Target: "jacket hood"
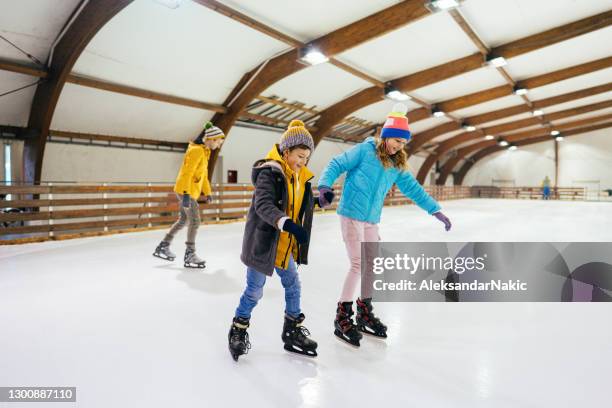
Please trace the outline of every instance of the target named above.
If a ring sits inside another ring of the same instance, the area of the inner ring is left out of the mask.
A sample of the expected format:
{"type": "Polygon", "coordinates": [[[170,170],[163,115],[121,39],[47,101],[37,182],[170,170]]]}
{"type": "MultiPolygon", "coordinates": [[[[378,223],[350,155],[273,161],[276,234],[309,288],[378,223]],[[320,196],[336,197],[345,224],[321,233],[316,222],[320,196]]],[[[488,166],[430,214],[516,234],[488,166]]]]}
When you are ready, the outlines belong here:
{"type": "MultiPolygon", "coordinates": [[[[285,177],[292,176],[294,172],[283,159],[278,148],[278,144],[274,144],[264,159],[259,160],[254,163],[252,173],[251,181],[255,185],[258,175],[263,169],[270,168],[278,169],[285,177]]],[[[314,177],[314,174],[305,166],[300,169],[298,177],[301,180],[307,181],[314,177]]]]}

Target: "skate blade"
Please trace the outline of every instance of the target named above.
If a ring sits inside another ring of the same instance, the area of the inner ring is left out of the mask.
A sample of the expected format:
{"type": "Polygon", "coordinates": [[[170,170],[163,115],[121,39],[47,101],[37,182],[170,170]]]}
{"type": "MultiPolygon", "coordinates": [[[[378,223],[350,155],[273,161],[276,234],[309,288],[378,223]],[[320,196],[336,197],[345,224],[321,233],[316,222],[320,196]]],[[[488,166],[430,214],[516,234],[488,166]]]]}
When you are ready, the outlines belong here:
{"type": "Polygon", "coordinates": [[[169,261],[174,261],[175,257],[167,257],[160,254],[153,253],[153,257],[154,256],[161,259],[169,261]]]}
{"type": "Polygon", "coordinates": [[[345,337],[342,333],[338,333],[337,329],[334,333],[335,337],[344,344],[346,344],[356,349],[360,348],[360,344],[358,340],[356,343],[345,337]]]}
{"type": "Polygon", "coordinates": [[[184,266],[186,268],[198,269],[202,269],[206,268],[206,265],[204,264],[189,264],[185,263],[184,266]]]}
{"type": "Polygon", "coordinates": [[[293,353],[309,357],[314,357],[318,356],[316,350],[312,350],[302,349],[296,346],[293,346],[285,344],[284,347],[285,350],[290,352],[293,353]]]}
{"type": "Polygon", "coordinates": [[[387,334],[385,333],[377,333],[373,331],[369,330],[370,329],[364,326],[358,326],[358,330],[362,333],[366,334],[372,337],[380,339],[385,339],[387,338],[387,334]]]}
{"type": "Polygon", "coordinates": [[[236,362],[238,361],[240,356],[243,355],[248,354],[245,352],[240,353],[242,352],[235,351],[230,348],[229,351],[234,361],[236,362]]]}

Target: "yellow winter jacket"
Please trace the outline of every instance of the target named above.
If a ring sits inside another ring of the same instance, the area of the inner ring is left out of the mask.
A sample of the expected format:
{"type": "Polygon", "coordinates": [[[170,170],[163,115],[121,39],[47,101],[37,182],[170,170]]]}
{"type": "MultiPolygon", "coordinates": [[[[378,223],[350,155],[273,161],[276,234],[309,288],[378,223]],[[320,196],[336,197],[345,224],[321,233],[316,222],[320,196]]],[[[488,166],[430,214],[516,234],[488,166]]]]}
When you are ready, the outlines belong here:
{"type": "MultiPolygon", "coordinates": [[[[265,158],[267,160],[273,160],[281,165],[287,184],[288,199],[286,215],[291,218],[294,222],[299,223],[298,219],[303,200],[306,182],[313,178],[314,174],[305,166],[301,168],[299,174],[296,174],[287,164],[283,159],[278,150],[277,145],[274,145],[265,158]]],[[[278,242],[275,266],[284,269],[288,268],[289,256],[292,253],[294,260],[298,259],[298,248],[296,239],[287,232],[281,231],[280,237],[278,242]]]]}
{"type": "Polygon", "coordinates": [[[182,194],[187,193],[196,201],[201,194],[206,195],[212,195],[212,190],[208,178],[208,162],[211,154],[211,150],[203,145],[190,143],[184,157],[182,166],[180,170],[175,183],[174,190],[177,194],[182,194]]]}

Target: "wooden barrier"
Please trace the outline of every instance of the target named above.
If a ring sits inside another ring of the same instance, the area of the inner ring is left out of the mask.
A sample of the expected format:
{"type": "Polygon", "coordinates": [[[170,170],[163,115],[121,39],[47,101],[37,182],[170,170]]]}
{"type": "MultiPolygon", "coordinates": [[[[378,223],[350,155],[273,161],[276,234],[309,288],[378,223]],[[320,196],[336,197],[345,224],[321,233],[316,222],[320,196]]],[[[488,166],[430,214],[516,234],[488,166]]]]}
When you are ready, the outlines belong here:
{"type": "MultiPolygon", "coordinates": [[[[520,199],[543,199],[542,187],[506,187],[484,186],[471,186],[471,196],[475,198],[497,198],[520,199]]],[[[586,200],[586,195],[585,188],[577,187],[551,187],[550,199],[559,200],[586,200]]]]}
{"type": "MultiPolygon", "coordinates": [[[[171,185],[120,185],[114,184],[88,185],[47,183],[43,185],[20,185],[0,186],[0,244],[4,244],[63,239],[160,228],[166,228],[178,218],[179,203],[171,185]]],[[[201,218],[204,223],[217,223],[244,219],[250,205],[254,187],[246,184],[213,185],[213,202],[209,204],[200,203],[201,218]]],[[[540,199],[542,190],[534,187],[446,186],[425,186],[425,190],[438,201],[476,197],[487,198],[540,199]]],[[[585,200],[585,193],[583,188],[553,188],[552,199],[585,200]]],[[[404,205],[412,203],[394,186],[385,200],[385,205],[404,205]]],[[[335,210],[342,191],[341,186],[333,186],[337,197],[329,209],[321,210],[316,206],[317,211],[335,210]]]]}

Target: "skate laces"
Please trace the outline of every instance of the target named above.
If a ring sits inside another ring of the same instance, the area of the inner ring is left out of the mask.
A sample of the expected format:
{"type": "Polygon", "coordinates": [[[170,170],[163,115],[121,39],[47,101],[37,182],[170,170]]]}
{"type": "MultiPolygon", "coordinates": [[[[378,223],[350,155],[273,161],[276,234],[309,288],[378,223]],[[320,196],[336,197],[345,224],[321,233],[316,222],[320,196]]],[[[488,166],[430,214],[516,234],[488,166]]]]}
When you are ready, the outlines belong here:
{"type": "Polygon", "coordinates": [[[340,308],[340,310],[338,314],[338,321],[340,326],[345,333],[353,328],[354,326],[352,319],[353,312],[351,308],[348,312],[342,308],[340,308]]]}
{"type": "Polygon", "coordinates": [[[240,341],[238,342],[244,341],[246,347],[245,352],[246,355],[251,347],[251,345],[248,332],[247,333],[246,328],[241,328],[234,325],[233,335],[229,338],[231,342],[240,341]]]}
{"type": "Polygon", "coordinates": [[[300,324],[298,324],[295,326],[295,330],[304,337],[307,337],[311,335],[311,334],[308,329],[300,324]]]}

